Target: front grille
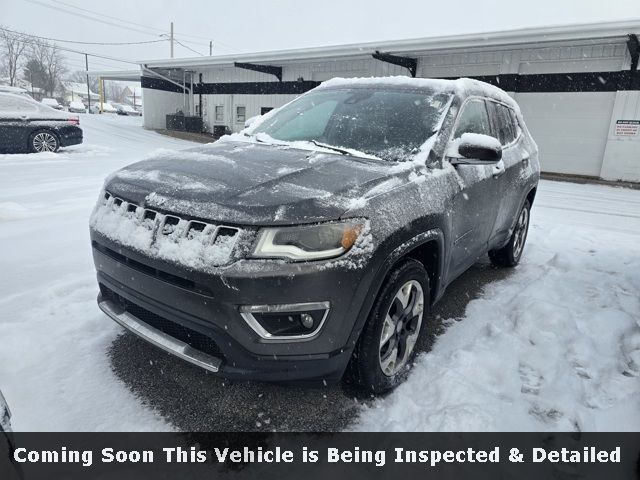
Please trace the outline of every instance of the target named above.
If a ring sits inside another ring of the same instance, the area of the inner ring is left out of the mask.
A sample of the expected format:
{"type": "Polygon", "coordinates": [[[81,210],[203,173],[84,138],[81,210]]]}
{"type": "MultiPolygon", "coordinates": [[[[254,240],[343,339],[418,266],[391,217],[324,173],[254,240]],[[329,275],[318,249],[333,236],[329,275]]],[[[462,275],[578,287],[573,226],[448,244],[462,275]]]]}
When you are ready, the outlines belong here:
{"type": "Polygon", "coordinates": [[[100,289],[104,299],[112,301],[121,307],[126,311],[141,321],[158,330],[189,345],[195,349],[215,357],[222,358],[223,355],[215,341],[206,335],[174,322],[143,308],[128,300],[102,284],[100,284],[100,289]]]}
{"type": "Polygon", "coordinates": [[[166,272],[137,261],[103,245],[93,240],[92,245],[95,249],[114,260],[140,272],[154,277],[172,285],[198,293],[210,295],[210,289],[203,285],[182,277],[166,272]]]}
{"type": "Polygon", "coordinates": [[[181,263],[190,268],[213,267],[223,266],[234,260],[234,252],[239,239],[249,233],[236,227],[216,224],[181,217],[147,208],[105,192],[92,216],[91,225],[98,231],[120,243],[173,262],[181,263]]]}

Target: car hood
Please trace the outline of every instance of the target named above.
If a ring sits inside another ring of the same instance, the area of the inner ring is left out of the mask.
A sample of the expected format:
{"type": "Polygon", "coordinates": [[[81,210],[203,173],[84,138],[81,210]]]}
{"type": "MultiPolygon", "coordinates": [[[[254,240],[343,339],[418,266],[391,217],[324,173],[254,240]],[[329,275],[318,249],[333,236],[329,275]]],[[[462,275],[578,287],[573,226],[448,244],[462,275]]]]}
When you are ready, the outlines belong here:
{"type": "Polygon", "coordinates": [[[148,159],[128,166],[114,173],[105,183],[105,189],[114,195],[143,206],[196,218],[240,224],[275,224],[312,222],[339,218],[365,194],[393,177],[391,166],[386,162],[333,153],[304,150],[296,148],[238,141],[219,141],[212,144],[181,151],[159,150],[148,159]]]}

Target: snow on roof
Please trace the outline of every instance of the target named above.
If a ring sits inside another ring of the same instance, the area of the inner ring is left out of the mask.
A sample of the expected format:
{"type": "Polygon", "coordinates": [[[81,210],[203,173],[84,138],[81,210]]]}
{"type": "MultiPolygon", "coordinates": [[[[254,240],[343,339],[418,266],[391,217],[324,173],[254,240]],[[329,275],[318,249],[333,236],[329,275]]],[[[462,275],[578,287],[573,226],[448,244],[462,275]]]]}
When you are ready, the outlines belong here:
{"type": "Polygon", "coordinates": [[[339,45],[239,54],[230,54],[217,56],[154,60],[144,60],[138,63],[149,68],[169,67],[185,67],[219,65],[231,65],[235,62],[275,62],[284,63],[289,61],[370,55],[376,51],[401,54],[413,53],[444,49],[470,48],[565,41],[593,40],[597,38],[626,40],[628,34],[640,34],[640,20],[539,27],[479,33],[387,41],[381,41],[339,45]]]}
{"type": "MultiPolygon", "coordinates": [[[[64,86],[66,90],[72,92],[76,93],[80,95],[86,95],[87,93],[87,86],[85,83],[71,82],[64,82],[64,86]]],[[[91,91],[90,93],[92,96],[94,95],[98,96],[95,92],[91,91]]]]}
{"type": "Polygon", "coordinates": [[[462,94],[475,94],[490,97],[512,106],[517,109],[517,105],[513,99],[504,91],[497,87],[478,80],[466,78],[461,78],[453,80],[441,79],[413,78],[404,76],[389,76],[391,77],[333,78],[322,83],[318,88],[335,88],[345,86],[387,85],[392,86],[422,88],[438,91],[462,94]]]}

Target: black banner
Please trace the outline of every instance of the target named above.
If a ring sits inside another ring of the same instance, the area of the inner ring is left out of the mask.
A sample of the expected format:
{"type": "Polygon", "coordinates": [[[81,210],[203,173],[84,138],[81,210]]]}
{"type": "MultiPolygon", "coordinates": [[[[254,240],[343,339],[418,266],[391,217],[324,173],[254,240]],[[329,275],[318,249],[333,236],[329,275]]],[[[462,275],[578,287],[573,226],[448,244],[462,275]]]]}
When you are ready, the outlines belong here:
{"type": "Polygon", "coordinates": [[[94,478],[122,480],[132,478],[172,479],[257,478],[262,480],[286,478],[301,479],[320,478],[330,480],[334,478],[474,478],[597,479],[640,479],[640,434],[508,433],[504,434],[356,433],[325,434],[195,433],[156,434],[146,433],[17,433],[0,439],[0,478],[50,479],[55,478],[75,479],[94,478]]]}

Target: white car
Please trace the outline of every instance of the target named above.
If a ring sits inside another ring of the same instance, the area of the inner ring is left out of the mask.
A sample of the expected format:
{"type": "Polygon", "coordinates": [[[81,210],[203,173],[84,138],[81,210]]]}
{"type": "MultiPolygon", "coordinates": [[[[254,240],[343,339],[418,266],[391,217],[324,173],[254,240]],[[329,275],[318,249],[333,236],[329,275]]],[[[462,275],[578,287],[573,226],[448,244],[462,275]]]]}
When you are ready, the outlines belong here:
{"type": "Polygon", "coordinates": [[[140,116],[143,114],[142,113],[134,109],[131,105],[122,104],[117,107],[117,111],[118,115],[135,116],[140,116]]]}
{"type": "MultiPolygon", "coordinates": [[[[111,104],[107,102],[103,102],[102,107],[102,111],[101,113],[115,113],[118,111],[111,104]]],[[[91,112],[94,113],[100,113],[100,104],[99,102],[96,103],[91,105],[91,112]]]]}
{"type": "Polygon", "coordinates": [[[63,110],[63,106],[59,104],[57,100],[54,98],[42,98],[41,103],[57,110],[63,110]]]}
{"type": "Polygon", "coordinates": [[[74,101],[70,102],[68,107],[68,111],[72,113],[86,113],[86,108],[84,104],[82,102],[78,101],[74,101]]]}

